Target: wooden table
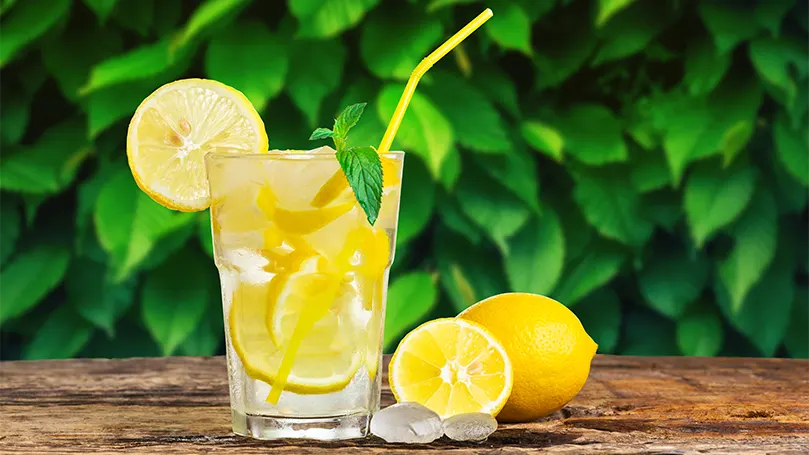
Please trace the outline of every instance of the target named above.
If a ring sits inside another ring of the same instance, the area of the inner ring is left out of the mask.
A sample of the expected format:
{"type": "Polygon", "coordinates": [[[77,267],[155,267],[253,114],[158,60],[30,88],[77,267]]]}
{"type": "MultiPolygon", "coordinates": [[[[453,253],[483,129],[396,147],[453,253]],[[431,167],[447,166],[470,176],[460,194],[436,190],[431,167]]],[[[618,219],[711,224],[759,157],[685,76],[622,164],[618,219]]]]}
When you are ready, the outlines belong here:
{"type": "MultiPolygon", "coordinates": [[[[258,441],[232,435],[224,358],[173,358],[12,362],[0,363],[0,454],[88,453],[231,454],[376,453],[420,451],[444,451],[458,454],[521,453],[620,454],[747,453],[809,453],[809,360],[718,358],[647,358],[598,355],[589,379],[581,393],[565,409],[535,423],[503,425],[484,443],[457,443],[445,438],[428,445],[392,445],[375,438],[330,443],[291,441],[258,441]]],[[[383,393],[384,406],[394,402],[387,387],[383,393]]]]}

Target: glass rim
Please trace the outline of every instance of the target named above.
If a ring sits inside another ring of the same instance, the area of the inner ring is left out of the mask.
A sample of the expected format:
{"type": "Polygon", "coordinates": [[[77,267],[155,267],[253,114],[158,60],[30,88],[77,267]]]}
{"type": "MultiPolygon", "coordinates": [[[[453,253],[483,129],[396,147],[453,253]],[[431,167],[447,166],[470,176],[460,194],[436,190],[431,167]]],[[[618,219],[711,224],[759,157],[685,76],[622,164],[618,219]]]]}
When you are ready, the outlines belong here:
{"type": "MultiPolygon", "coordinates": [[[[266,152],[258,153],[209,152],[204,155],[204,160],[215,159],[285,159],[296,160],[327,159],[329,158],[336,159],[335,153],[330,151],[319,151],[315,152],[300,150],[271,150],[266,152]]],[[[389,151],[381,156],[391,159],[403,159],[406,153],[402,151],[389,151]]]]}

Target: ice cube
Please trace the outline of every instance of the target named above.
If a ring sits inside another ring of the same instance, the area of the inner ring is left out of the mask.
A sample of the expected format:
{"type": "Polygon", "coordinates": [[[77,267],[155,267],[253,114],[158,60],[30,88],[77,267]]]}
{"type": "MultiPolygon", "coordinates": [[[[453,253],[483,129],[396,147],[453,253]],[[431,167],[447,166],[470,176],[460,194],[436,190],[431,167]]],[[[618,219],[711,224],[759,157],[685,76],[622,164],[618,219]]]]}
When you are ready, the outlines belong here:
{"type": "Polygon", "coordinates": [[[484,413],[465,413],[450,417],[443,421],[443,430],[448,438],[458,441],[483,441],[497,429],[497,421],[490,414],[484,413]]]}
{"type": "Polygon", "coordinates": [[[374,414],[371,423],[371,432],[387,442],[396,443],[429,443],[439,438],[444,434],[440,417],[433,411],[417,403],[409,402],[403,402],[388,407],[374,414]]]}

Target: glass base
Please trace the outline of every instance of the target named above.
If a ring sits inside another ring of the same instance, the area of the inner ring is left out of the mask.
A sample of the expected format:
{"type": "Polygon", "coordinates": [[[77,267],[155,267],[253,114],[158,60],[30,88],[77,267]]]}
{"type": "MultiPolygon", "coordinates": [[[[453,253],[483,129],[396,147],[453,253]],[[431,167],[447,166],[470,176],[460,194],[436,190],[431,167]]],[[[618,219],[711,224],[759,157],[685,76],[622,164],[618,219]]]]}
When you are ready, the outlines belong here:
{"type": "Polygon", "coordinates": [[[362,413],[339,416],[310,418],[304,418],[277,417],[243,414],[232,409],[232,422],[234,434],[265,440],[288,438],[311,439],[328,441],[361,438],[366,437],[369,433],[370,413],[362,413]]]}

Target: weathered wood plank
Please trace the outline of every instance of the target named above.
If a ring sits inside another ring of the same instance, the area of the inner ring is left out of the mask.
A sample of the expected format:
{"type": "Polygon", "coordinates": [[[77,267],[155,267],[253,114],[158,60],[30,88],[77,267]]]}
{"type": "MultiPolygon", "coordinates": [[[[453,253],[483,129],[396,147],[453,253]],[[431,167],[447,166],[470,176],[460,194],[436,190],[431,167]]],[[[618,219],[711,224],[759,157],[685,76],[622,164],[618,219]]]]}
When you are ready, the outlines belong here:
{"type": "MultiPolygon", "coordinates": [[[[424,446],[385,445],[378,439],[330,443],[287,441],[257,441],[231,435],[225,364],[223,358],[186,358],[9,362],[0,364],[0,454],[80,453],[245,454],[288,453],[380,453],[425,450],[459,454],[510,453],[595,453],[809,453],[809,361],[777,359],[701,358],[652,358],[597,356],[587,385],[569,407],[535,423],[503,425],[485,443],[455,443],[446,439],[424,446]]],[[[387,387],[383,394],[383,404],[394,402],[387,387]]]]}

